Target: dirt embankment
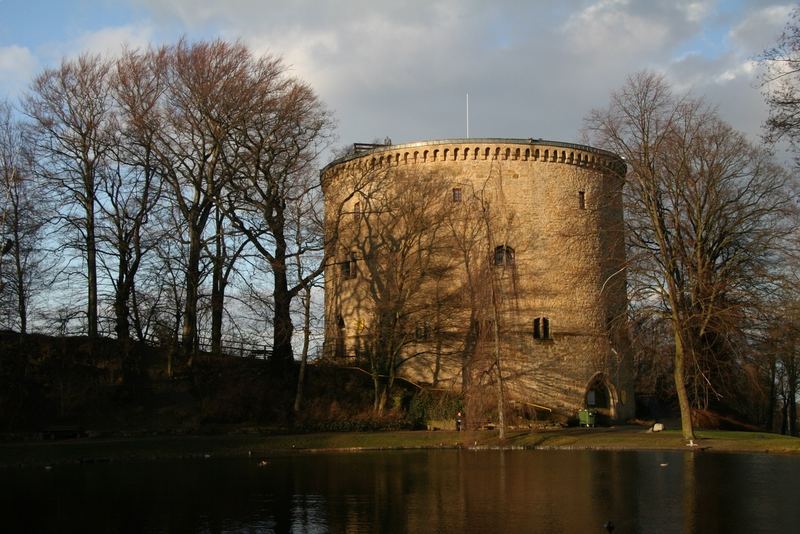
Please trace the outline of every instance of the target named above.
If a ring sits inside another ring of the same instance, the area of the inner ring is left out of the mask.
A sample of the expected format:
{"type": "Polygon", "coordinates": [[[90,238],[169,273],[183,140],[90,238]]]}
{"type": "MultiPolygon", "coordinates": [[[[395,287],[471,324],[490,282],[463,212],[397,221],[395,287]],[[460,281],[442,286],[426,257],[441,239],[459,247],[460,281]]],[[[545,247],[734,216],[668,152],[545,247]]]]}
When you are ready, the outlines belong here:
{"type": "Polygon", "coordinates": [[[244,429],[309,431],[314,430],[366,430],[380,428],[402,428],[411,425],[401,407],[414,392],[399,386],[398,391],[398,408],[381,418],[372,417],[372,384],[369,376],[361,372],[325,365],[312,365],[308,369],[302,408],[297,414],[293,410],[298,372],[297,365],[279,365],[260,359],[200,354],[190,363],[167,348],[131,342],[126,348],[115,340],[101,338],[91,343],[87,337],[55,337],[1,332],[0,337],[0,434],[10,439],[24,439],[35,436],[58,438],[78,434],[121,436],[222,433],[244,429]]]}

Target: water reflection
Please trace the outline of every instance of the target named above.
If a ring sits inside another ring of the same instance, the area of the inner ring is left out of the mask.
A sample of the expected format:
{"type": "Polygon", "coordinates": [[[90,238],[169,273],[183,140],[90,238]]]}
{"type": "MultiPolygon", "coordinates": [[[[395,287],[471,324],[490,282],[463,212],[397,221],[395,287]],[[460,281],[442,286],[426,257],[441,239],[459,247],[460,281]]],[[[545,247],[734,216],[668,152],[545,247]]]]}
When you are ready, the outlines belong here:
{"type": "Polygon", "coordinates": [[[283,456],[271,458],[265,468],[245,459],[60,466],[48,471],[33,468],[0,471],[0,512],[7,532],[421,532],[602,532],[605,521],[614,521],[615,533],[794,532],[800,516],[792,495],[800,474],[800,461],[794,457],[652,452],[634,453],[547,451],[481,451],[447,450],[283,456]]]}

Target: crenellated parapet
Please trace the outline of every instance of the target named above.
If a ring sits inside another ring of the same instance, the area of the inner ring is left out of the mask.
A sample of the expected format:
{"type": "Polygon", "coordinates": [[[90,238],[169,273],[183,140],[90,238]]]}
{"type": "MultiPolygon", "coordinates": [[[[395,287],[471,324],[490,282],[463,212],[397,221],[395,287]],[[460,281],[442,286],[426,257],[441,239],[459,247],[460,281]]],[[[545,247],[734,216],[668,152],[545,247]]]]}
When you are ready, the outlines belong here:
{"type": "Polygon", "coordinates": [[[551,164],[555,163],[583,167],[624,177],[626,170],[625,162],[618,156],[610,152],[585,145],[574,144],[534,139],[472,139],[464,138],[417,142],[397,145],[378,146],[370,150],[347,155],[335,160],[325,167],[322,172],[324,177],[335,166],[338,172],[345,172],[426,164],[438,164],[447,162],[490,161],[516,162],[535,164],[551,164]]]}

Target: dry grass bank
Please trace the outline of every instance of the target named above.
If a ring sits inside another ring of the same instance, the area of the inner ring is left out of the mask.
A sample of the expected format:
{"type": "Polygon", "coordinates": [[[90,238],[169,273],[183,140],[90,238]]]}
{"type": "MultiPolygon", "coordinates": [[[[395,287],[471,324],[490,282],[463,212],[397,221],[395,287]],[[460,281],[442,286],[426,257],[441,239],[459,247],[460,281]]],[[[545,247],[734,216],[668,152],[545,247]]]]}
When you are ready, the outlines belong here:
{"type": "Polygon", "coordinates": [[[344,432],[270,435],[248,434],[205,436],[185,436],[94,439],[87,438],[50,442],[0,443],[0,467],[53,465],[63,463],[118,461],[140,461],[149,459],[247,456],[260,457],[272,455],[340,451],[418,449],[422,448],[509,449],[615,450],[622,451],[671,450],[675,451],[800,454],[800,439],[765,433],[718,431],[700,431],[695,446],[689,448],[678,432],[648,433],[637,427],[614,427],[603,429],[568,429],[544,432],[512,432],[505,441],[499,441],[496,431],[474,431],[464,432],[442,431],[344,432]]]}

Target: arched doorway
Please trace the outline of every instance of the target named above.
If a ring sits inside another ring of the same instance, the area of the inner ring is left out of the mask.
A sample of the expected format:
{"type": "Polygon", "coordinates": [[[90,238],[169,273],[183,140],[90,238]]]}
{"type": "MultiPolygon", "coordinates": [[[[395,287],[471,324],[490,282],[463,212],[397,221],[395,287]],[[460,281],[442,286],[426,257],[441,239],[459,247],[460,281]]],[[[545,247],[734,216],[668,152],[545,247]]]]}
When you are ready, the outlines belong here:
{"type": "Polygon", "coordinates": [[[588,409],[596,412],[596,420],[597,424],[610,424],[616,417],[616,397],[614,388],[604,373],[597,373],[592,378],[587,385],[584,397],[584,406],[588,409]]]}

